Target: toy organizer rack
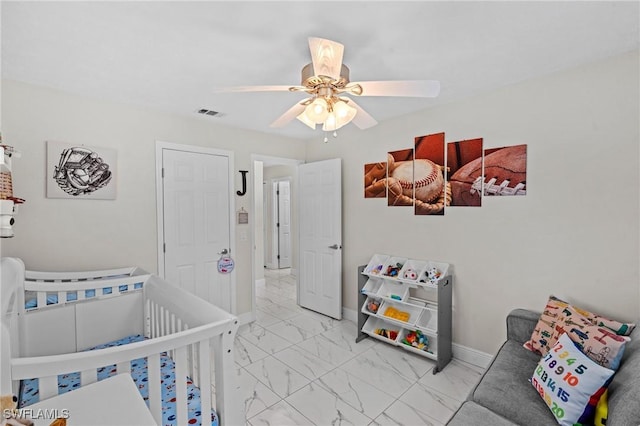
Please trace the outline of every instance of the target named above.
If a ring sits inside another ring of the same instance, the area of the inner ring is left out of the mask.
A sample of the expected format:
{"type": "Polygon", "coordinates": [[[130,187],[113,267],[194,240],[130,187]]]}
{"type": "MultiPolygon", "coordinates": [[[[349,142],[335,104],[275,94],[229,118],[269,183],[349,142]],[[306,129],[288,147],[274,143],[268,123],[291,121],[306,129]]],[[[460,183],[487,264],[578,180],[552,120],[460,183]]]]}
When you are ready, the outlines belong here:
{"type": "Polygon", "coordinates": [[[453,269],[450,264],[445,263],[374,254],[368,264],[358,267],[359,297],[360,311],[358,317],[358,327],[360,331],[356,342],[369,336],[436,361],[436,365],[433,370],[434,375],[446,366],[452,357],[452,299],[453,269]],[[406,341],[416,340],[415,347],[406,341]]]}

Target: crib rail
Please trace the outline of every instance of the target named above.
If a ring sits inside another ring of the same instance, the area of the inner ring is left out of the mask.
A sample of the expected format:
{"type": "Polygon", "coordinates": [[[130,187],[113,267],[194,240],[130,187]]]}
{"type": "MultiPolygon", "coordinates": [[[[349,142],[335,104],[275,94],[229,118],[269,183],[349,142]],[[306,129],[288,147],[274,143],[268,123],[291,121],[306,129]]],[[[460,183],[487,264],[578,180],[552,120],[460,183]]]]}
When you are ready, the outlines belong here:
{"type": "Polygon", "coordinates": [[[149,273],[138,267],[126,267],[122,268],[117,268],[102,270],[98,270],[74,272],[59,272],[37,271],[25,270],[25,277],[27,281],[56,281],[60,282],[86,280],[93,280],[127,276],[145,275],[149,273]]]}
{"type": "Polygon", "coordinates": [[[79,272],[55,272],[25,271],[25,298],[27,305],[23,308],[28,311],[59,306],[64,304],[78,302],[95,297],[103,298],[116,296],[122,293],[140,288],[150,275],[141,268],[133,267],[115,269],[79,272]]]}
{"type": "MultiPolygon", "coordinates": [[[[215,375],[216,401],[215,405],[220,418],[227,424],[239,424],[243,422],[238,398],[234,397],[235,389],[235,371],[233,351],[233,342],[239,325],[236,317],[196,296],[166,282],[153,274],[144,285],[145,303],[145,335],[151,339],[164,338],[175,333],[183,333],[203,326],[208,323],[215,323],[229,319],[232,321],[229,328],[212,340],[213,355],[206,345],[191,345],[169,352],[176,363],[176,373],[187,374],[200,389],[209,389],[210,384],[211,362],[213,360],[215,375]]],[[[187,397],[181,394],[187,389],[177,389],[176,398],[187,397]]],[[[161,411],[161,407],[150,406],[152,413],[161,411]]],[[[178,424],[183,424],[178,413],[178,424]]],[[[207,413],[203,402],[202,412],[207,413]]],[[[150,374],[149,381],[153,380],[150,374]]]]}
{"type": "MultiPolygon", "coordinates": [[[[160,364],[161,354],[168,353],[175,361],[176,387],[176,404],[177,424],[187,424],[187,391],[186,376],[190,377],[201,390],[201,405],[202,419],[206,418],[212,407],[211,380],[211,360],[214,364],[216,395],[215,406],[222,424],[236,424],[244,421],[242,410],[235,395],[235,370],[233,356],[233,342],[238,326],[237,318],[217,307],[155,276],[147,276],[143,287],[146,340],[117,347],[58,355],[16,358],[12,359],[11,374],[13,380],[39,378],[40,399],[55,395],[57,391],[57,375],[81,371],[81,386],[95,382],[97,378],[97,368],[115,364],[118,374],[130,372],[130,361],[141,358],[147,358],[149,389],[149,408],[157,423],[162,424],[161,373],[160,364]]],[[[82,290],[91,283],[82,282],[64,283],[65,289],[72,288],[82,290]]],[[[100,280],[101,287],[107,280],[100,280]]],[[[46,287],[50,284],[38,284],[46,287]]]]}

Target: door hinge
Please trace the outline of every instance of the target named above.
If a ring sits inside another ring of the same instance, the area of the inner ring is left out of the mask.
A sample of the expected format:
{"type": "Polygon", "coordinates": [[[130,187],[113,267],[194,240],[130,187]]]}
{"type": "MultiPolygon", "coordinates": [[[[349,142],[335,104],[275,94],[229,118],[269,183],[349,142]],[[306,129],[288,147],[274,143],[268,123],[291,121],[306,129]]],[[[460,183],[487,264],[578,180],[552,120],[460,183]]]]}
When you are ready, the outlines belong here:
{"type": "Polygon", "coordinates": [[[163,178],[164,180],[165,174],[165,170],[163,167],[161,170],[161,178],[163,178]]]}
{"type": "Polygon", "coordinates": [[[276,225],[279,229],[280,225],[278,222],[276,225]]]}
{"type": "Polygon", "coordinates": [[[166,243],[163,243],[163,252],[166,253],[166,243]]]}
{"type": "Polygon", "coordinates": [[[277,259],[280,260],[280,255],[277,255],[277,259]]]}

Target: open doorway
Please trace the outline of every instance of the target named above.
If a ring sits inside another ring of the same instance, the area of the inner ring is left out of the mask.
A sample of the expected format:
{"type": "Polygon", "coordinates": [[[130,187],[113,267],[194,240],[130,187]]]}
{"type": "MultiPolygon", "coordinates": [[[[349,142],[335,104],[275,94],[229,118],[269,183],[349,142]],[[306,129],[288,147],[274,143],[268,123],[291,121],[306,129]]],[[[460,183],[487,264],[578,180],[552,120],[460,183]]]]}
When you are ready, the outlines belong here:
{"type": "MultiPolygon", "coordinates": [[[[264,237],[265,269],[272,270],[290,269],[292,265],[292,246],[291,199],[291,176],[270,178],[273,167],[266,167],[263,172],[264,204],[264,237]]],[[[281,166],[277,166],[275,174],[281,174],[281,166]]],[[[284,170],[285,174],[290,170],[284,170]]]]}
{"type": "Polygon", "coordinates": [[[274,303],[292,307],[298,303],[297,288],[297,272],[298,228],[297,217],[298,207],[297,185],[298,165],[303,161],[291,159],[257,155],[252,155],[254,196],[253,207],[255,218],[252,236],[254,243],[253,269],[254,281],[252,303],[253,320],[263,316],[267,310],[265,306],[274,303]]]}

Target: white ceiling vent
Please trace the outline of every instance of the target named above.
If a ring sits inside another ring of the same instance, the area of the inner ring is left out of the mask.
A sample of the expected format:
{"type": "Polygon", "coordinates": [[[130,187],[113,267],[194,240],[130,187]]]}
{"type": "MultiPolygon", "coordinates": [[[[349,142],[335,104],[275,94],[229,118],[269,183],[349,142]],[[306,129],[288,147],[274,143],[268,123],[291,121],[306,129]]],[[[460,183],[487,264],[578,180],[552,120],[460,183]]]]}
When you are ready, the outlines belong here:
{"type": "Polygon", "coordinates": [[[220,113],[220,112],[203,108],[197,111],[200,114],[204,115],[221,117],[224,115],[220,113]]]}

